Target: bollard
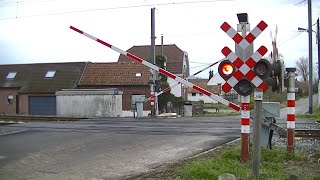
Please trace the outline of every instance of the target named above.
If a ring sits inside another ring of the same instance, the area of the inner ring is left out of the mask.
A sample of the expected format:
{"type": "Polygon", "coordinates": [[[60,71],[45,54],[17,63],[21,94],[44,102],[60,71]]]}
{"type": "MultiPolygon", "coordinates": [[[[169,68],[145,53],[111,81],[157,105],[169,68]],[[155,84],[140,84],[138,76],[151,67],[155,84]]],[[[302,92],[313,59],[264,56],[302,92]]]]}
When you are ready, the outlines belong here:
{"type": "Polygon", "coordinates": [[[295,74],[296,68],[286,68],[287,73],[288,71],[289,77],[288,81],[289,79],[287,94],[287,149],[288,153],[292,153],[294,152],[294,148],[295,130],[295,74]]]}

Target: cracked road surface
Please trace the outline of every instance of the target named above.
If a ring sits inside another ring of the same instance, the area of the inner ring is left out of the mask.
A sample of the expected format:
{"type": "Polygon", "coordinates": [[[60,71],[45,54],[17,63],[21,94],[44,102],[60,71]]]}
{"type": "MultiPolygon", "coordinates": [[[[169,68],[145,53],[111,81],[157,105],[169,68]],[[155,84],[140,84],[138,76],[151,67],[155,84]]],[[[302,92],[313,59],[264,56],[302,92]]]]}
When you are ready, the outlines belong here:
{"type": "Polygon", "coordinates": [[[105,119],[92,119],[74,122],[39,122],[9,125],[0,127],[1,128],[12,128],[17,129],[17,133],[8,134],[0,137],[0,179],[81,179],[120,179],[152,170],[162,164],[171,163],[233,140],[240,137],[240,120],[237,118],[194,118],[160,119],[143,118],[139,119],[129,118],[107,118],[105,119]]]}

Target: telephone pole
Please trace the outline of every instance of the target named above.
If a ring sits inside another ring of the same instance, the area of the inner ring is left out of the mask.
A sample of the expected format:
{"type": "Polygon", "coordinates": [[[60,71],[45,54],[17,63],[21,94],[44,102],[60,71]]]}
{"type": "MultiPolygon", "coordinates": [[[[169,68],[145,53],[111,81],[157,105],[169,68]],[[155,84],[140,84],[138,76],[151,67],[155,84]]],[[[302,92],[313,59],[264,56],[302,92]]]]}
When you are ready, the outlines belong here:
{"type": "Polygon", "coordinates": [[[320,44],[319,40],[320,42],[319,29],[320,31],[319,26],[319,18],[318,16],[317,23],[317,29],[316,33],[317,41],[316,41],[318,49],[317,54],[318,52],[318,107],[320,107],[320,87],[319,89],[320,85],[320,44]]]}
{"type": "Polygon", "coordinates": [[[313,67],[312,60],[312,25],[312,6],[311,1],[313,0],[308,0],[308,27],[309,47],[309,78],[308,89],[309,107],[309,114],[313,114],[313,88],[312,84],[313,80],[313,75],[312,77],[313,72],[312,65],[313,67]]]}
{"type": "MultiPolygon", "coordinates": [[[[155,36],[155,8],[152,8],[151,11],[151,61],[154,65],[156,64],[155,51],[155,41],[156,37],[155,36]]],[[[152,71],[153,77],[153,87],[152,89],[155,94],[156,92],[156,82],[158,79],[158,72],[154,70],[152,71]]],[[[158,98],[156,95],[154,98],[154,105],[152,111],[153,113],[151,114],[155,116],[158,115],[158,98]]]]}

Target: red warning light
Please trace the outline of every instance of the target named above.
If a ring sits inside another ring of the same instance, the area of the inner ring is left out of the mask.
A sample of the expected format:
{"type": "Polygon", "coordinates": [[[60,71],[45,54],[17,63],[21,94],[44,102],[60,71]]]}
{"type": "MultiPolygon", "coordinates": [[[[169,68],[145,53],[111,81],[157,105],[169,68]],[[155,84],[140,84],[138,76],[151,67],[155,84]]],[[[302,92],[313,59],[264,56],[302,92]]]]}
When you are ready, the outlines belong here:
{"type": "Polygon", "coordinates": [[[227,81],[234,73],[235,69],[233,64],[228,60],[225,60],[223,61],[219,64],[218,71],[220,75],[223,79],[227,81]]]}
{"type": "Polygon", "coordinates": [[[222,73],[226,75],[226,76],[230,76],[233,72],[233,68],[234,69],[232,64],[230,63],[226,63],[222,65],[221,68],[222,73]]]}

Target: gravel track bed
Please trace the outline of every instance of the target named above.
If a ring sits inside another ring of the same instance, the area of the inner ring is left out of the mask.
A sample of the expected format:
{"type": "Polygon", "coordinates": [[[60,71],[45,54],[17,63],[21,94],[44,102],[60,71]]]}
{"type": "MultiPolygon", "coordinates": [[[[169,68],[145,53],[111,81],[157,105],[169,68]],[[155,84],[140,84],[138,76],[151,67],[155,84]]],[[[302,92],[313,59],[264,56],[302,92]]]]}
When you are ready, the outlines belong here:
{"type": "MultiPolygon", "coordinates": [[[[295,141],[295,152],[300,153],[309,157],[310,161],[316,162],[320,163],[320,139],[308,139],[296,138],[295,141]]],[[[273,139],[273,147],[276,147],[280,149],[286,149],[287,147],[287,139],[285,138],[279,138],[278,136],[274,138],[273,139]]],[[[307,125],[296,125],[296,129],[320,129],[320,124],[309,124],[307,125]]]]}

